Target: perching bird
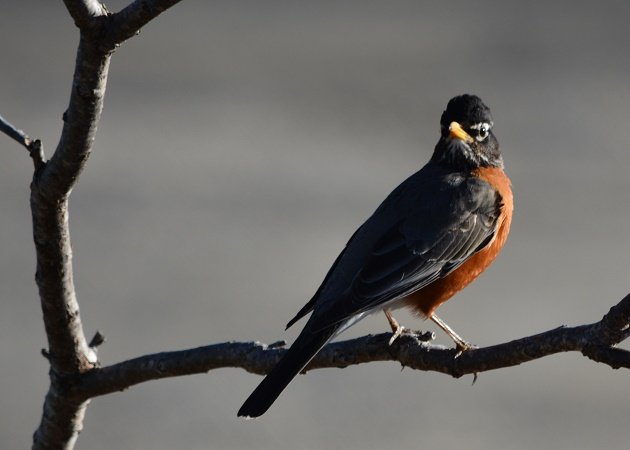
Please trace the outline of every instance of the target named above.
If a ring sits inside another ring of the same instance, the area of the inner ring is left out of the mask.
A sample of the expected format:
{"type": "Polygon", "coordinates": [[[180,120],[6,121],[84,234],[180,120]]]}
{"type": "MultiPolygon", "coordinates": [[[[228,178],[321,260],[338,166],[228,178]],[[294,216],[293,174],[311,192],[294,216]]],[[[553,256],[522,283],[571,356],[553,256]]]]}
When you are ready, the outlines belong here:
{"type": "Polygon", "coordinates": [[[238,412],[238,416],[257,417],[265,413],[293,378],[299,373],[327,342],[370,313],[384,310],[397,337],[402,329],[389,313],[391,309],[404,306],[435,322],[453,339],[461,352],[471,347],[434,314],[438,306],[469,284],[492,263],[507,239],[513,211],[513,199],[509,179],[503,169],[504,165],[498,142],[492,130],[493,123],[489,109],[478,96],[465,94],[451,99],[441,117],[441,135],[429,162],[395,189],[354,234],[336,260],[313,297],[288,324],[287,328],[306,315],[313,312],[303,330],[286,354],[252,393],[238,412]]]}

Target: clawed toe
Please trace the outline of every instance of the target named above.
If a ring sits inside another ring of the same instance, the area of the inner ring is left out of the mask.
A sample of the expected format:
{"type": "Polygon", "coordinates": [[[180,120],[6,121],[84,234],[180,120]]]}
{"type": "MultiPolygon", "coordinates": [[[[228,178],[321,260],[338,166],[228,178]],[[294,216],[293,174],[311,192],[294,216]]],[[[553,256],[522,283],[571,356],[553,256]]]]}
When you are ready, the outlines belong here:
{"type": "Polygon", "coordinates": [[[398,325],[398,327],[394,330],[392,335],[388,343],[389,347],[390,346],[407,330],[404,326],[398,325]]]}
{"type": "Polygon", "coordinates": [[[476,349],[478,347],[465,341],[461,340],[456,342],[456,348],[457,352],[455,356],[455,358],[457,358],[463,354],[465,352],[476,349]]]}

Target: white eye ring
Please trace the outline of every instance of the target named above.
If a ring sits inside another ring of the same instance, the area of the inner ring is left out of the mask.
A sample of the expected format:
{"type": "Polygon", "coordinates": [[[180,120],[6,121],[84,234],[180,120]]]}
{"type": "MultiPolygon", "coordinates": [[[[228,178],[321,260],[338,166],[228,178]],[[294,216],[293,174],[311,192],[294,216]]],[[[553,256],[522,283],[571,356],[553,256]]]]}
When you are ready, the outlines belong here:
{"type": "Polygon", "coordinates": [[[489,130],[485,128],[482,128],[478,130],[478,134],[475,137],[477,141],[481,142],[485,140],[488,136],[489,132],[489,130]]]}
{"type": "Polygon", "coordinates": [[[491,128],[492,124],[484,122],[481,123],[475,124],[470,126],[470,129],[473,130],[477,131],[477,136],[476,134],[475,138],[478,142],[482,142],[483,141],[488,137],[489,133],[489,129],[491,128]]]}

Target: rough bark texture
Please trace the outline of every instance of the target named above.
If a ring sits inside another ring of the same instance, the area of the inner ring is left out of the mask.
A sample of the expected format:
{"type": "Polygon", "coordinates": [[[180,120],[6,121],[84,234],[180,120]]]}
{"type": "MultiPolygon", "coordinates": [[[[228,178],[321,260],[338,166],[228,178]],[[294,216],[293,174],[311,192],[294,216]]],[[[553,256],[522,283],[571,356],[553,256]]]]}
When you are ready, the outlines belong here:
{"type": "MultiPolygon", "coordinates": [[[[136,34],[138,29],[179,0],[136,0],[118,13],[111,13],[97,0],[63,0],[80,32],[80,38],[69,106],[64,115],[64,125],[59,143],[50,161],[46,161],[40,141],[32,139],[0,116],[0,130],[28,149],[36,167],[31,187],[31,205],[37,264],[36,276],[49,348],[44,353],[50,362],[50,387],[45,399],[41,422],[34,435],[33,449],[72,449],[81,430],[86,408],[91,398],[112,393],[149,380],[200,373],[223,367],[238,367],[257,374],[268,373],[286,351],[284,343],[266,345],[255,342],[242,343],[232,342],[185,350],[148,355],[100,368],[94,348],[104,340],[99,333],[88,345],[83,330],[73,282],[72,253],[68,220],[68,203],[70,194],[89,158],[102,108],[111,54],[120,43],[136,34]]],[[[327,367],[342,367],[374,361],[395,361],[412,369],[437,371],[456,377],[519,364],[559,352],[576,351],[593,360],[617,368],[630,368],[630,352],[614,347],[630,335],[630,294],[609,311],[600,322],[574,327],[561,327],[536,335],[489,347],[471,350],[458,356],[455,350],[430,344],[431,335],[404,334],[389,346],[390,333],[366,336],[348,341],[328,344],[307,367],[305,371],[327,367]]]]}
{"type": "Polygon", "coordinates": [[[34,436],[33,449],[72,448],[80,431],[87,402],[77,402],[67,396],[60,387],[56,377],[85,372],[94,367],[97,361],[95,353],[88,346],[83,330],[73,281],[72,254],[68,217],[68,205],[69,195],[88,159],[102,109],[110,57],[109,53],[98,51],[94,41],[82,34],[79,46],[69,107],[64,115],[64,125],[60,141],[52,158],[35,172],[31,187],[31,205],[33,225],[33,235],[37,257],[36,282],[38,286],[49,349],[48,358],[50,362],[51,384],[44,403],[42,420],[34,436]]]}
{"type": "Polygon", "coordinates": [[[102,109],[111,54],[119,43],[135,34],[141,26],[178,1],[135,1],[118,14],[110,14],[102,4],[95,0],[64,0],[65,5],[80,31],[80,39],[76,60],[69,106],[64,115],[64,125],[59,143],[50,161],[45,162],[39,141],[35,144],[23,133],[12,127],[2,129],[29,149],[36,168],[31,187],[31,205],[33,224],[33,234],[37,258],[36,281],[38,286],[49,349],[45,352],[50,362],[51,384],[44,403],[42,420],[34,435],[33,449],[73,448],[82,426],[87,399],[80,399],[67,392],[72,380],[94,368],[97,363],[96,353],[88,346],[83,330],[73,281],[72,254],[68,218],[68,204],[69,196],[90,155],[102,109]]]}
{"type": "MultiPolygon", "coordinates": [[[[404,334],[389,346],[390,332],[329,344],[310,362],[305,371],[323,368],[344,368],[348,366],[377,361],[396,361],[406,367],[417,370],[441,372],[456,377],[516,365],[556,353],[574,351],[615,368],[630,368],[630,351],[610,347],[630,336],[630,293],[599,322],[573,327],[561,327],[538,334],[502,344],[468,351],[458,356],[456,350],[430,344],[431,335],[404,334]],[[606,336],[617,336],[610,341],[606,336]]],[[[268,373],[287,350],[282,342],[270,345],[254,342],[229,342],[191,349],[147,355],[102,368],[96,368],[78,378],[70,389],[74,397],[85,399],[123,390],[133,385],[150,380],[208,372],[216,368],[235,367],[261,375],[268,373]]]]}

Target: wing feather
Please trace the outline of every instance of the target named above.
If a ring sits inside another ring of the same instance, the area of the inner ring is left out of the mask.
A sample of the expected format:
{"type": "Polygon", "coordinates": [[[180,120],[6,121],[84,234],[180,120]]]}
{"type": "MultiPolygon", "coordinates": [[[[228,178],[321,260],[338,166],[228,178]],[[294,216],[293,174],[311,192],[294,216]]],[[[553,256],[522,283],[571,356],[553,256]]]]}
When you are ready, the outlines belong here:
{"type": "MultiPolygon", "coordinates": [[[[405,297],[435,281],[448,275],[473,255],[483,249],[494,239],[501,208],[501,198],[494,188],[478,177],[459,178],[457,183],[443,183],[437,192],[430,192],[416,199],[416,207],[411,209],[405,217],[383,232],[380,238],[374,243],[368,256],[340,301],[331,302],[330,306],[314,322],[315,328],[322,328],[339,322],[359,313],[381,307],[398,299],[405,297]]],[[[364,226],[370,226],[368,221],[364,226]]]]}

